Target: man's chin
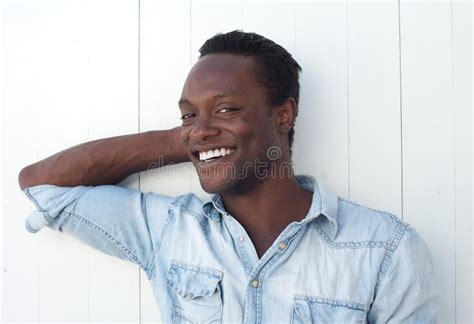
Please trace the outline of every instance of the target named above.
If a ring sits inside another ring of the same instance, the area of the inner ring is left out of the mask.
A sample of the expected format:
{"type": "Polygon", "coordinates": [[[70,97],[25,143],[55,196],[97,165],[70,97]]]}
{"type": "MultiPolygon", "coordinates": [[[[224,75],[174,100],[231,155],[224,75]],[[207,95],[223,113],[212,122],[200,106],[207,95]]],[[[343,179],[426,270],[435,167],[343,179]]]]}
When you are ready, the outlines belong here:
{"type": "Polygon", "coordinates": [[[244,194],[249,191],[252,187],[251,183],[239,181],[234,181],[231,179],[204,179],[200,178],[200,182],[201,186],[206,193],[213,194],[220,193],[218,194],[239,195],[244,194]]]}
{"type": "Polygon", "coordinates": [[[204,179],[200,178],[200,183],[202,188],[205,192],[210,194],[221,193],[226,190],[225,189],[225,181],[220,181],[216,179],[204,179]]]}

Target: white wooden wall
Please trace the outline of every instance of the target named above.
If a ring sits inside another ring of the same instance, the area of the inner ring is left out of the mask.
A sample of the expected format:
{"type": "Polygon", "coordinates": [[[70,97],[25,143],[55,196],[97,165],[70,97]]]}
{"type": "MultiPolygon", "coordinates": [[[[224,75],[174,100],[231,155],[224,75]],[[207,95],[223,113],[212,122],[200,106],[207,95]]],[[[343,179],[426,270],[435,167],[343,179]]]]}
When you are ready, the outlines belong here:
{"type": "MultiPolygon", "coordinates": [[[[17,174],[22,167],[72,145],[99,138],[179,126],[177,102],[185,76],[198,57],[198,49],[205,40],[218,32],[238,29],[257,32],[274,40],[292,53],[303,68],[300,113],[297,121],[294,154],[296,170],[301,173],[317,174],[339,195],[374,208],[394,213],[419,230],[431,249],[434,259],[436,283],[440,291],[440,323],[472,323],[472,244],[472,157],[471,117],[472,59],[471,3],[458,1],[400,2],[307,1],[299,2],[266,1],[128,0],[81,0],[21,1],[10,0],[3,3],[3,126],[2,283],[2,322],[32,321],[91,322],[105,321],[158,322],[160,318],[145,274],[135,265],[100,253],[63,234],[46,229],[32,235],[24,229],[24,220],[33,207],[18,187],[17,174]]],[[[193,191],[205,196],[190,163],[130,176],[122,185],[173,195],[193,191]]]]}

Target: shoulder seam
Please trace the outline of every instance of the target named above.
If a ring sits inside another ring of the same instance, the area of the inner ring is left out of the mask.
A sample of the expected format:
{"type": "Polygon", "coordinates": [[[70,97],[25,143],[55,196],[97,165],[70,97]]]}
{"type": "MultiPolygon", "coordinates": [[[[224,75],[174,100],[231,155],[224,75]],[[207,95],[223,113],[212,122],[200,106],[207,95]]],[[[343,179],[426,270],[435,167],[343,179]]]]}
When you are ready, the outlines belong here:
{"type": "Polygon", "coordinates": [[[398,217],[394,214],[383,210],[380,210],[368,207],[354,202],[343,197],[339,197],[338,195],[338,199],[349,204],[367,209],[371,211],[389,216],[392,220],[398,223],[403,221],[398,217]]]}
{"type": "Polygon", "coordinates": [[[376,295],[376,293],[381,281],[384,277],[391,263],[393,255],[399,244],[406,232],[409,225],[405,223],[400,221],[398,226],[394,234],[391,242],[387,248],[377,277],[377,282],[374,291],[376,295]]]}
{"type": "Polygon", "coordinates": [[[315,225],[318,231],[331,248],[337,248],[384,248],[388,250],[394,250],[398,244],[399,240],[397,242],[397,235],[398,231],[403,231],[403,228],[407,227],[408,225],[400,219],[393,214],[383,211],[372,209],[352,202],[344,198],[338,197],[338,199],[353,205],[368,209],[375,212],[385,215],[389,216],[392,223],[395,227],[395,232],[392,237],[388,236],[386,240],[379,240],[351,241],[337,242],[337,243],[330,239],[330,238],[324,230],[320,223],[315,225]]]}
{"type": "Polygon", "coordinates": [[[384,241],[352,241],[336,242],[332,241],[319,224],[315,224],[316,228],[328,245],[332,248],[344,249],[345,248],[355,249],[366,248],[382,248],[389,249],[391,243],[384,241]]]}
{"type": "Polygon", "coordinates": [[[156,253],[158,253],[161,247],[162,242],[164,237],[166,233],[167,228],[172,219],[174,215],[174,213],[171,207],[172,206],[176,206],[173,202],[170,204],[170,208],[168,208],[167,213],[166,219],[162,230],[156,243],[157,248],[156,253]]]}
{"type": "Polygon", "coordinates": [[[150,234],[150,239],[151,243],[152,251],[150,258],[150,259],[147,264],[146,267],[145,271],[149,277],[153,271],[154,274],[155,266],[155,253],[154,249],[155,249],[153,242],[153,238],[152,238],[150,229],[148,216],[146,204],[147,194],[140,191],[142,213],[146,222],[147,229],[150,234]]]}

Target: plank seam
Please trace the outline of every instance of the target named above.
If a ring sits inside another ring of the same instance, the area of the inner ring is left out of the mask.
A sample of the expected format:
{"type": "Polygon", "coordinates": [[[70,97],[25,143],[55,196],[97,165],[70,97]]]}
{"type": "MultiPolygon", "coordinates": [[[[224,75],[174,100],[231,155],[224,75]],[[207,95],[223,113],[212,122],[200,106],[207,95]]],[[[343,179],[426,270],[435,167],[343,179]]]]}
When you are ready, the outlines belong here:
{"type": "Polygon", "coordinates": [[[400,122],[400,157],[401,161],[400,166],[401,188],[401,194],[400,198],[401,202],[401,219],[404,220],[404,167],[403,144],[403,101],[402,88],[403,90],[402,83],[402,57],[401,24],[401,11],[400,0],[398,0],[398,27],[399,49],[399,80],[400,84],[399,91],[400,92],[399,96],[400,100],[399,99],[400,122]]]}
{"type": "MultiPolygon", "coordinates": [[[[137,51],[138,59],[138,99],[137,103],[138,105],[138,133],[142,132],[141,131],[141,103],[140,99],[141,93],[141,59],[140,61],[141,55],[140,49],[141,45],[141,0],[138,0],[138,53],[137,51]]],[[[142,295],[141,286],[141,274],[140,267],[138,267],[138,315],[139,323],[141,324],[142,320],[141,315],[142,310],[142,306],[141,293],[142,295]]],[[[138,176],[138,187],[141,191],[141,176],[139,171],[138,176]]]]}
{"type": "Polygon", "coordinates": [[[190,69],[192,66],[192,0],[189,0],[189,63],[190,69]]]}
{"type": "Polygon", "coordinates": [[[348,13],[348,1],[346,0],[345,6],[346,20],[346,79],[346,97],[347,103],[346,101],[347,135],[347,176],[348,174],[347,181],[347,191],[348,199],[351,199],[351,183],[350,160],[351,162],[350,155],[350,112],[349,89],[349,29],[348,24],[349,26],[348,13]]]}
{"type": "MultiPolygon", "coordinates": [[[[456,174],[456,122],[455,95],[455,91],[454,52],[454,25],[453,4],[452,0],[450,2],[451,35],[451,65],[452,75],[452,104],[453,118],[452,122],[453,128],[452,146],[453,152],[453,178],[454,212],[454,233],[457,233],[456,226],[457,211],[456,206],[457,198],[456,187],[457,183],[456,174]]],[[[457,323],[457,312],[458,308],[457,301],[457,278],[456,274],[457,262],[457,254],[456,243],[455,241],[454,256],[454,264],[455,268],[454,275],[454,322],[457,323]]]]}

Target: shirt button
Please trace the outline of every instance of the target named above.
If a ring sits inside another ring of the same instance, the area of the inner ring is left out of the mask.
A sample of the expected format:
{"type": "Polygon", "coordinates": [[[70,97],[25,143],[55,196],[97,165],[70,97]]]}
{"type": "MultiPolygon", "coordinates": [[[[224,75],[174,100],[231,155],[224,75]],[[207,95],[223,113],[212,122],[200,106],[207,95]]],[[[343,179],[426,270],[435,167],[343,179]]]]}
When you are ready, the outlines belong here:
{"type": "Polygon", "coordinates": [[[286,248],[287,247],[287,243],[283,241],[281,242],[280,242],[278,246],[280,250],[281,249],[282,250],[286,248]]]}
{"type": "Polygon", "coordinates": [[[253,280],[251,283],[251,285],[255,288],[256,288],[260,285],[259,284],[258,280],[253,280]]]}
{"type": "Polygon", "coordinates": [[[245,237],[243,236],[239,236],[239,239],[241,242],[245,241],[245,237]]]}
{"type": "Polygon", "coordinates": [[[219,218],[219,212],[215,210],[213,210],[211,214],[212,219],[214,220],[218,220],[219,218]]]}

